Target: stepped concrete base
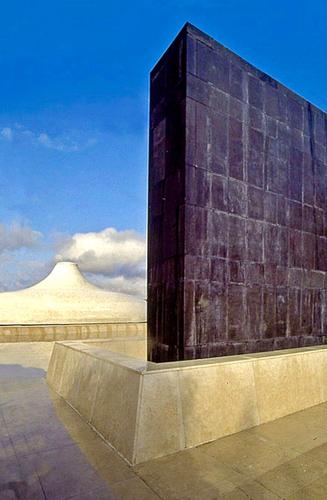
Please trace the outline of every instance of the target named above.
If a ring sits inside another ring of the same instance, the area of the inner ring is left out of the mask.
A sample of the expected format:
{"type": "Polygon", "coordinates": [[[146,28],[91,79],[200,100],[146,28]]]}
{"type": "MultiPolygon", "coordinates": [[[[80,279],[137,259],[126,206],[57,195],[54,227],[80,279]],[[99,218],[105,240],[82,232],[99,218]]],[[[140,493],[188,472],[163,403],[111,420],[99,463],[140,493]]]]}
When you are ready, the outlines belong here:
{"type": "Polygon", "coordinates": [[[113,341],[79,342],[61,342],[55,344],[49,367],[47,378],[49,385],[71,405],[94,429],[132,465],[199,445],[281,417],[327,401],[327,347],[315,347],[191,361],[155,364],[145,361],[145,347],[144,338],[136,339],[126,339],[120,346],[113,341]]]}
{"type": "Polygon", "coordinates": [[[19,325],[15,324],[11,325],[0,325],[0,343],[14,342],[53,341],[71,340],[98,339],[117,337],[146,336],[146,322],[133,322],[115,323],[111,322],[109,323],[87,323],[51,324],[19,325]]]}

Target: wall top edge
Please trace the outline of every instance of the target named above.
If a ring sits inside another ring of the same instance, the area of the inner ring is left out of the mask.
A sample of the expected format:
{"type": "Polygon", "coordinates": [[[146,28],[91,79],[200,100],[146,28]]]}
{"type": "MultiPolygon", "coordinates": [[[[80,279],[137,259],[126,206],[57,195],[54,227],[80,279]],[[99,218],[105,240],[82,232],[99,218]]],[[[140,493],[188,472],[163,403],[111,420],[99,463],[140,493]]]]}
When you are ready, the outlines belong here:
{"type": "Polygon", "coordinates": [[[327,346],[325,345],[263,352],[230,356],[226,356],[185,361],[180,361],[159,363],[149,362],[121,354],[96,347],[92,347],[88,341],[60,341],[55,344],[72,349],[111,364],[118,365],[120,368],[129,370],[142,375],[155,375],[163,372],[182,371],[196,369],[215,367],[223,365],[250,363],[264,361],[270,358],[277,359],[313,354],[317,352],[327,352],[327,346]]]}
{"type": "Polygon", "coordinates": [[[186,22],[185,24],[170,44],[156,63],[150,72],[150,78],[157,72],[169,52],[170,48],[180,39],[189,35],[214,50],[216,48],[224,51],[236,62],[248,68],[248,72],[258,77],[264,81],[269,82],[274,86],[277,85],[278,88],[298,101],[304,102],[311,107],[313,111],[323,115],[327,118],[327,111],[319,107],[301,95],[284,84],[274,77],[263,71],[224,45],[189,22],[186,22]]]}

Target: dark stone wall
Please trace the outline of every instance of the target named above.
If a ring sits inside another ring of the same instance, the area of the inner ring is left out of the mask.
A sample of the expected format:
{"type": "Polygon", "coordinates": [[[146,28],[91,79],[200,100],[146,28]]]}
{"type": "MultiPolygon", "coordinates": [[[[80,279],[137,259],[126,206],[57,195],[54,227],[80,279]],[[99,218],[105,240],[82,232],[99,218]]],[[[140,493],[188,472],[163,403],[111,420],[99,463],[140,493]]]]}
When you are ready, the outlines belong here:
{"type": "Polygon", "coordinates": [[[187,359],[325,344],[327,330],[327,115],[265,74],[255,68],[191,25],[186,25],[151,73],[150,124],[148,291],[148,317],[149,359],[156,361],[187,359]]]}

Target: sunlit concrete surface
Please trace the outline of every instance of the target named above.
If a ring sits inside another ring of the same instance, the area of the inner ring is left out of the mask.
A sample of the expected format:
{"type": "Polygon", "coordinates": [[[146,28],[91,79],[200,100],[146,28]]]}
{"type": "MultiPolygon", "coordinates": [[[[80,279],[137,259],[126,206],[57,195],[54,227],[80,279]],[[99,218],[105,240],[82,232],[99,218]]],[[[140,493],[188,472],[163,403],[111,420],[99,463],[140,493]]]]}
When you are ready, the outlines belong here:
{"type": "Polygon", "coordinates": [[[0,499],[73,499],[77,500],[128,499],[138,500],[159,499],[278,499],[327,499],[327,403],[323,404],[261,426],[185,451],[164,458],[153,460],[131,468],[89,428],[64,401],[49,390],[45,381],[45,374],[52,347],[51,343],[33,343],[0,345],[0,499]]]}
{"type": "Polygon", "coordinates": [[[135,337],[115,340],[57,342],[54,347],[47,373],[47,381],[50,387],[84,418],[114,448],[132,465],[138,464],[210,442],[277,419],[319,404],[327,402],[327,346],[318,346],[258,353],[165,363],[146,362],[144,339],[135,337]],[[116,348],[112,353],[111,345],[116,348]]]}

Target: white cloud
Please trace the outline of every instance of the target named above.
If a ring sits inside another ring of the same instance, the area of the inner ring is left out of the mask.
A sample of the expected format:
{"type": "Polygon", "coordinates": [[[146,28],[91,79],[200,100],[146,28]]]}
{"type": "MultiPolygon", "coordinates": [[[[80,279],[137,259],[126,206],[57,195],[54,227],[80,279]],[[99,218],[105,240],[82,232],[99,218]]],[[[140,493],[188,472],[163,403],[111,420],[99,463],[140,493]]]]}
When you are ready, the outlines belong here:
{"type": "Polygon", "coordinates": [[[86,149],[93,146],[98,142],[98,138],[94,136],[90,137],[85,137],[85,133],[78,131],[68,131],[62,134],[54,136],[45,131],[38,132],[30,130],[19,123],[15,123],[13,127],[5,127],[1,129],[0,134],[5,140],[12,141],[14,138],[27,141],[26,140],[35,145],[46,147],[46,148],[62,152],[69,152],[67,153],[75,152],[86,149]]]}
{"type": "Polygon", "coordinates": [[[99,273],[108,276],[116,276],[121,275],[138,276],[143,273],[145,268],[146,246],[146,242],[144,237],[132,230],[118,231],[115,228],[111,227],[98,232],[78,233],[69,238],[63,245],[56,256],[56,260],[71,260],[77,262],[84,271],[94,273],[99,273]]]}
{"type": "Polygon", "coordinates": [[[52,142],[49,137],[46,133],[41,133],[38,137],[38,141],[42,144],[48,147],[51,147],[52,143],[52,142]]]}
{"type": "Polygon", "coordinates": [[[4,252],[11,251],[23,248],[30,248],[35,246],[38,242],[42,235],[40,232],[34,230],[27,225],[22,224],[18,223],[14,223],[9,226],[4,226],[6,225],[0,223],[0,253],[4,252]]]}
{"type": "Polygon", "coordinates": [[[100,286],[109,289],[144,296],[145,292],[146,241],[144,237],[133,230],[119,231],[111,227],[99,232],[77,233],[61,243],[56,256],[56,261],[64,260],[68,260],[76,262],[82,271],[87,273],[91,281],[100,286]]]}
{"type": "Polygon", "coordinates": [[[11,128],[9,127],[5,127],[1,130],[0,134],[3,138],[9,141],[11,141],[13,138],[13,132],[11,128]]]}
{"type": "Polygon", "coordinates": [[[85,273],[86,278],[95,285],[108,290],[121,293],[126,293],[131,295],[135,295],[142,298],[146,297],[146,285],[145,274],[141,277],[123,276],[123,275],[111,277],[100,274],[85,273]]]}
{"type": "Polygon", "coordinates": [[[42,131],[36,138],[37,142],[46,147],[52,149],[59,151],[66,152],[72,152],[79,151],[82,147],[82,145],[79,145],[68,137],[64,138],[60,137],[61,138],[50,138],[48,134],[42,131]]]}

